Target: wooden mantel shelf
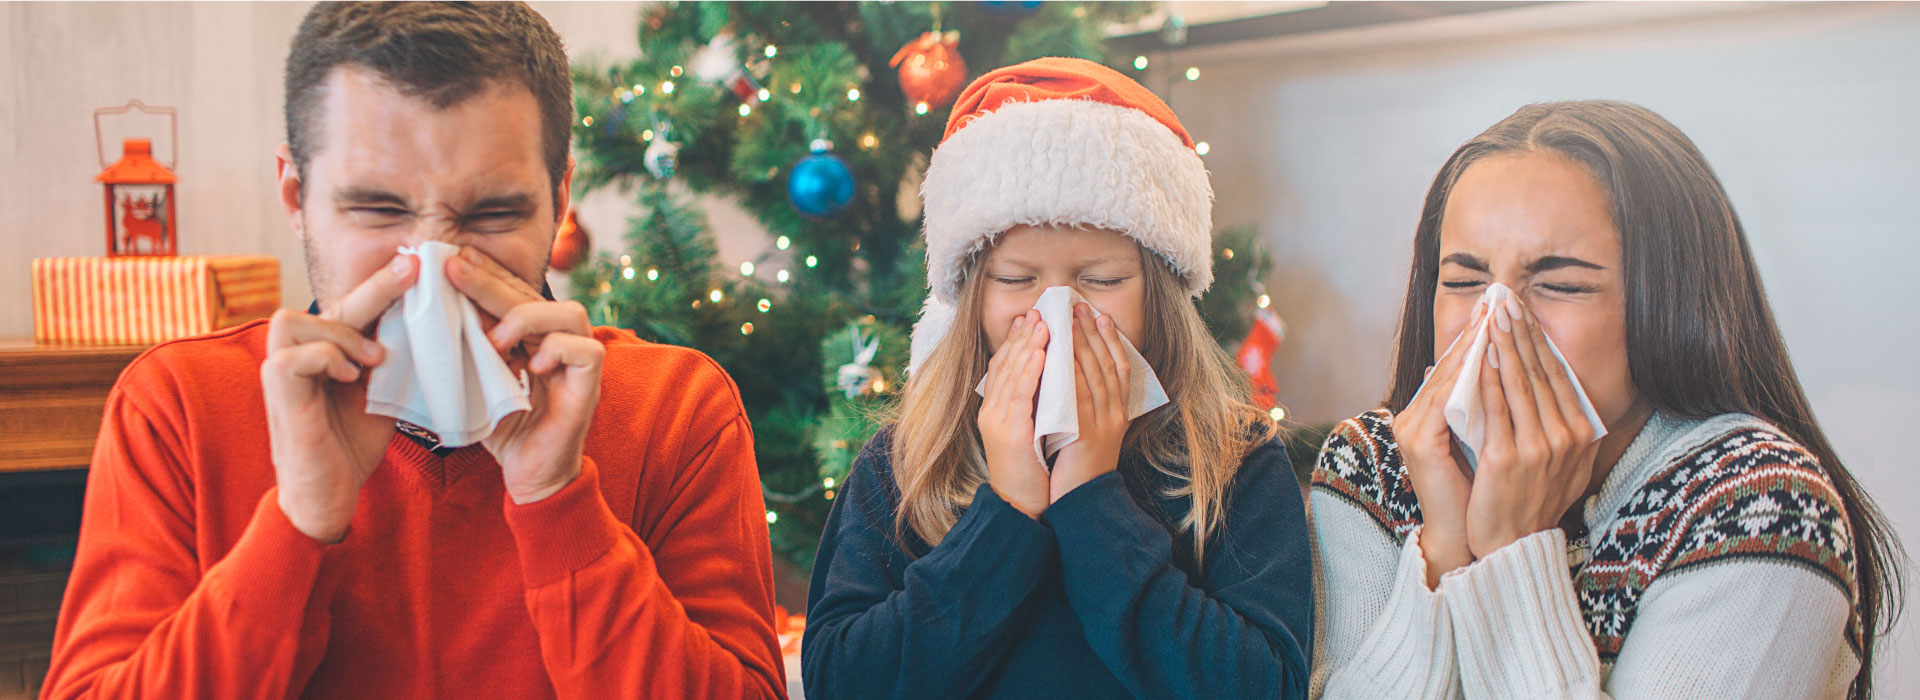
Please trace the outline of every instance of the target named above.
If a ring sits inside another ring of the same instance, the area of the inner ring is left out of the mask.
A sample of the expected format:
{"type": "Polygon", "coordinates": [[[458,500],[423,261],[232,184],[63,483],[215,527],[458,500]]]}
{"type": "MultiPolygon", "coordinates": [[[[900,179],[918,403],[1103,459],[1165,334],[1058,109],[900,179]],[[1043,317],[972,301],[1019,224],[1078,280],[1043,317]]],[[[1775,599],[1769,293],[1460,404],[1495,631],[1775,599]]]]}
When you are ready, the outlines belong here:
{"type": "Polygon", "coordinates": [[[36,344],[30,339],[0,338],[0,473],[32,471],[85,469],[89,464],[108,394],[122,370],[144,350],[146,346],[93,346],[36,344]]]}

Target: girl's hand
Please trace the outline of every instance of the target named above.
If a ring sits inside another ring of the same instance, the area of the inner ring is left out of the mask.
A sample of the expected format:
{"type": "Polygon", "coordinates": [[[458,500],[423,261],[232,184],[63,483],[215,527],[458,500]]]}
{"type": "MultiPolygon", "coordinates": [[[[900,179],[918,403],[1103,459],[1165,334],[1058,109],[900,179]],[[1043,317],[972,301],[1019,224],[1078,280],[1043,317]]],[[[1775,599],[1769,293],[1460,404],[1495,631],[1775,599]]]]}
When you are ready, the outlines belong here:
{"type": "Polygon", "coordinates": [[[1075,380],[1079,438],[1062,449],[1056,460],[1051,476],[1050,504],[1090,480],[1116,469],[1123,439],[1129,426],[1130,366],[1118,331],[1109,317],[1095,318],[1090,305],[1083,303],[1075,305],[1073,342],[1075,361],[1075,380]]]}
{"type": "Polygon", "coordinates": [[[1557,527],[1563,516],[1584,495],[1592,476],[1597,445],[1565,367],[1554,358],[1536,318],[1511,296],[1509,303],[1493,310],[1495,323],[1487,353],[1487,369],[1482,372],[1481,390],[1486,419],[1486,444],[1479,456],[1478,477],[1473,484],[1467,520],[1469,549],[1480,558],[1529,534],[1557,527]]]}
{"type": "Polygon", "coordinates": [[[991,357],[985,378],[984,398],[977,419],[986,459],[990,485],[1001,498],[1029,517],[1037,519],[1048,504],[1048,472],[1034,451],[1034,402],[1043,365],[1048,332],[1036,311],[1030,311],[1015,320],[1004,343],[991,357]]]}
{"type": "Polygon", "coordinates": [[[1431,369],[1424,387],[1393,420],[1392,428],[1421,510],[1420,546],[1427,563],[1427,585],[1434,588],[1443,574],[1471,563],[1474,559],[1468,543],[1468,501],[1475,480],[1444,417],[1444,409],[1471,343],[1471,334],[1486,313],[1485,300],[1478,303],[1463,333],[1431,369]]]}

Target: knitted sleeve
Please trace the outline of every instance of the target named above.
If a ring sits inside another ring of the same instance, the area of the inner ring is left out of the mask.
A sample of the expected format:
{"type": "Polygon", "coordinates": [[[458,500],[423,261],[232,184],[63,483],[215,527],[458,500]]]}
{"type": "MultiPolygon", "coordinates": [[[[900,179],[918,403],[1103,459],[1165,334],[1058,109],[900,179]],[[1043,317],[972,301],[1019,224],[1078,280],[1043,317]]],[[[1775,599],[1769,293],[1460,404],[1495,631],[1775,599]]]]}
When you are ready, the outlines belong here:
{"type": "Polygon", "coordinates": [[[1310,695],[1317,698],[1459,698],[1451,628],[1444,597],[1426,586],[1425,560],[1418,544],[1419,509],[1405,480],[1391,428],[1391,414],[1381,409],[1340,423],[1324,444],[1314,470],[1311,500],[1313,563],[1316,607],[1314,653],[1310,695]]]}
{"type": "Polygon", "coordinates": [[[1842,698],[1857,671],[1862,631],[1853,610],[1856,588],[1855,556],[1844,505],[1815,457],[1802,446],[1765,424],[1745,426],[1710,440],[1643,487],[1623,524],[1601,538],[1591,563],[1576,581],[1602,661],[1613,668],[1606,687],[1617,697],[1842,698]]]}
{"type": "Polygon", "coordinates": [[[1453,622],[1463,688],[1473,698],[1841,698],[1857,669],[1858,633],[1851,614],[1853,559],[1843,505],[1810,453],[1767,428],[1745,427],[1710,440],[1641,487],[1576,575],[1567,567],[1564,534],[1555,529],[1528,536],[1443,579],[1441,587],[1453,622]]]}
{"type": "Polygon", "coordinates": [[[1254,698],[1296,700],[1306,697],[1311,618],[1310,551],[1300,490],[1282,445],[1277,440],[1248,453],[1234,477],[1220,534],[1209,547],[1203,574],[1196,580],[1174,564],[1174,535],[1129,495],[1118,472],[1101,475],[1061,497],[1044,512],[1058,545],[1065,599],[1082,626],[1088,644],[1117,680],[1137,698],[1254,698]]]}
{"type": "Polygon", "coordinates": [[[889,447],[893,425],[876,434],[856,460],[830,513],[814,566],[802,652],[803,679],[808,697],[845,698],[958,698],[970,696],[986,679],[1011,647],[1047,566],[1059,556],[1050,529],[1006,504],[987,483],[980,484],[969,507],[943,539],[917,559],[910,558],[895,532],[898,493],[893,487],[889,447]]]}

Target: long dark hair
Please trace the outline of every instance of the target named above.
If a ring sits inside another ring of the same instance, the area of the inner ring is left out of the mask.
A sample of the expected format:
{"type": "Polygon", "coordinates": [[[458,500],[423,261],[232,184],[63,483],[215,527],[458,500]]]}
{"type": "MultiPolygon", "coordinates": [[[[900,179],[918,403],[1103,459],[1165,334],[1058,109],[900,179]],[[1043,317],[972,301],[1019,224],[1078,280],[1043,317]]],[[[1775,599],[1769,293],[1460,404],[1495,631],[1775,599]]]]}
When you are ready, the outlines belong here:
{"type": "Polygon", "coordinates": [[[1692,419],[1737,412],[1757,416],[1774,424],[1814,454],[1845,505],[1857,552],[1857,615],[1862,635],[1860,667],[1848,697],[1870,698],[1874,639],[1898,617],[1901,548],[1883,514],[1844,466],[1818,424],[1790,362],[1761,283],[1744,230],[1715,174],[1692,141],[1664,118],[1638,105],[1614,101],[1573,101],[1525,106],[1457,149],[1433,180],[1418,224],[1387,407],[1397,411],[1408,405],[1434,361],[1433,303],[1437,284],[1442,216],[1454,184],[1468,167],[1487,154],[1532,150],[1557,152],[1584,165],[1609,192],[1613,219],[1623,241],[1626,294],[1626,336],[1630,374],[1635,387],[1653,409],[1692,419]]]}

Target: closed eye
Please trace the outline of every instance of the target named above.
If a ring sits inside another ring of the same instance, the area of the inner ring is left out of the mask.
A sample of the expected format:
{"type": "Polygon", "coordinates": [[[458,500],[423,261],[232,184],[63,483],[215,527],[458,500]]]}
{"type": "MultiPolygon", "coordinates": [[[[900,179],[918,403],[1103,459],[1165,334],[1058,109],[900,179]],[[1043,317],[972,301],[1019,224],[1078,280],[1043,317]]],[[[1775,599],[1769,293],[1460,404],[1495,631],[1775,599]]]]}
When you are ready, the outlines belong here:
{"type": "Polygon", "coordinates": [[[1563,294],[1578,294],[1591,293],[1597,291],[1595,287],[1588,286],[1564,284],[1541,284],[1540,286],[1550,291],[1563,294]]]}
{"type": "Polygon", "coordinates": [[[1117,278],[1083,278],[1083,282],[1102,287],[1114,287],[1126,281],[1129,277],[1119,277],[1117,278]]]}
{"type": "Polygon", "coordinates": [[[1442,281],[1442,286],[1453,289],[1468,289],[1484,285],[1484,281],[1473,280],[1471,281],[1442,281]]]}
{"type": "Polygon", "coordinates": [[[993,276],[992,279],[997,282],[1010,285],[1018,285],[1031,283],[1035,279],[1032,277],[1015,277],[993,276]]]}

